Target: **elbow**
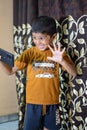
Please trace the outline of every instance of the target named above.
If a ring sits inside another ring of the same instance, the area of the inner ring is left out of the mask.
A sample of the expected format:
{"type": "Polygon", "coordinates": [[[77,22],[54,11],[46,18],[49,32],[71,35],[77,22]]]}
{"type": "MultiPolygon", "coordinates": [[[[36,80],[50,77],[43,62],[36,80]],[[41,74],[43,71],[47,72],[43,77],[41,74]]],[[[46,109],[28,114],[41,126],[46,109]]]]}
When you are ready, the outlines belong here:
{"type": "Polygon", "coordinates": [[[9,76],[13,75],[9,72],[5,73],[9,76]]]}
{"type": "Polygon", "coordinates": [[[78,75],[75,73],[74,72],[73,77],[76,77],[78,75]]]}
{"type": "Polygon", "coordinates": [[[77,75],[77,71],[76,68],[72,74],[73,77],[76,77],[77,75]]]}
{"type": "Polygon", "coordinates": [[[11,68],[5,71],[8,76],[10,76],[14,74],[13,69],[11,68]]]}
{"type": "Polygon", "coordinates": [[[13,73],[9,73],[8,76],[11,76],[12,74],[13,73]]]}

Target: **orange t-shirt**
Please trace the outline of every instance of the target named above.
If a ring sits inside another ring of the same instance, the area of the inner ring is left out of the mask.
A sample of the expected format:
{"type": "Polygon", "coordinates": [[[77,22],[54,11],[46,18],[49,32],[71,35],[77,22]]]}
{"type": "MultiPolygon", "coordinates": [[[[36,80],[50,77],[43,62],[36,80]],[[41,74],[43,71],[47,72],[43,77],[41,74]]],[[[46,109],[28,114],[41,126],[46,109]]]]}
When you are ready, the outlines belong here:
{"type": "Polygon", "coordinates": [[[15,64],[19,69],[20,70],[21,70],[27,67],[27,72],[26,89],[26,103],[39,104],[47,105],[50,104],[58,104],[59,102],[58,98],[59,94],[59,64],[56,63],[52,61],[47,60],[47,56],[52,56],[52,52],[49,49],[44,51],[40,51],[37,47],[33,47],[26,50],[20,55],[18,59],[16,59],[15,64]]]}

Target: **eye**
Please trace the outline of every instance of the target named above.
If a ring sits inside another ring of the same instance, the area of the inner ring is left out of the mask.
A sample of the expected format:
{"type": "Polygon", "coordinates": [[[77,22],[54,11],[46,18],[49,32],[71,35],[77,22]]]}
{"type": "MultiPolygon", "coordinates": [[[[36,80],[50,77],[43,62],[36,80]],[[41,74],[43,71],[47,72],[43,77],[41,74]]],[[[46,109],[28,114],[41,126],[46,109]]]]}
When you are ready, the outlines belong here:
{"type": "Polygon", "coordinates": [[[36,40],[36,37],[33,36],[33,38],[32,36],[33,40],[36,40]]]}
{"type": "Polygon", "coordinates": [[[41,37],[40,40],[44,40],[46,38],[41,37]]]}

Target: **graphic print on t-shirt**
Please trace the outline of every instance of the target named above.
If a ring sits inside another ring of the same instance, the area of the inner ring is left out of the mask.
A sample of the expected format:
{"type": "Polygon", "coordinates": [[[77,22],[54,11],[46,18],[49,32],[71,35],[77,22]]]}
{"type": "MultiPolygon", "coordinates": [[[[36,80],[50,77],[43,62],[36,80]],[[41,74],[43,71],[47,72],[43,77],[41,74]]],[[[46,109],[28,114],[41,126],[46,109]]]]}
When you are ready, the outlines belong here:
{"type": "Polygon", "coordinates": [[[33,70],[34,70],[36,74],[35,73],[35,77],[40,78],[54,78],[56,75],[56,63],[54,62],[35,62],[34,60],[33,65],[33,70]]]}

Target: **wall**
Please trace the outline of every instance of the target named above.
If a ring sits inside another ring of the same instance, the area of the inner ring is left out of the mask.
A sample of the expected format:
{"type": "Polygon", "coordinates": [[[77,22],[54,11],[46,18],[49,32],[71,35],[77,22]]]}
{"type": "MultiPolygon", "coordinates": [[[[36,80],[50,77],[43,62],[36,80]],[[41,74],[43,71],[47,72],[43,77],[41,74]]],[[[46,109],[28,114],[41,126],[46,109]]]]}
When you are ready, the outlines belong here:
{"type": "MultiPolygon", "coordinates": [[[[17,97],[16,92],[15,79],[15,75],[9,76],[8,76],[3,72],[4,71],[0,69],[0,116],[14,114],[15,112],[16,114],[18,110],[17,97]]],[[[13,1],[11,0],[0,0],[0,48],[2,48],[13,53],[14,53],[13,48],[13,1]]]]}

